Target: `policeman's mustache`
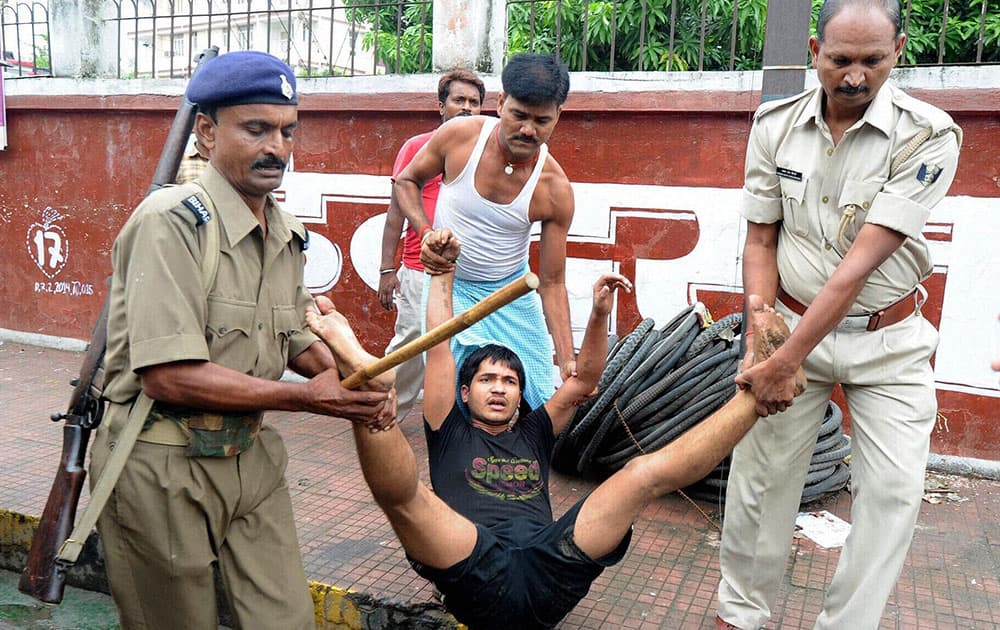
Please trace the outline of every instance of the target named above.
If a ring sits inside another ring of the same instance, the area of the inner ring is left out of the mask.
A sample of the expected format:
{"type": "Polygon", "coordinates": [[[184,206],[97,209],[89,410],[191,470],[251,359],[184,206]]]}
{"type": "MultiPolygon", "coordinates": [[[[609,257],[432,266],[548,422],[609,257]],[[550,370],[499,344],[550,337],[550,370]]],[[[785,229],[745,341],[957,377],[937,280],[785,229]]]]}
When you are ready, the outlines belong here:
{"type": "Polygon", "coordinates": [[[534,144],[535,140],[534,138],[521,135],[512,136],[512,140],[517,141],[534,144]]]}
{"type": "Polygon", "coordinates": [[[841,93],[851,95],[855,95],[868,92],[867,86],[859,85],[861,86],[841,86],[837,88],[837,91],[841,93]]]}
{"type": "Polygon", "coordinates": [[[252,165],[252,168],[256,169],[263,168],[279,168],[283,170],[287,167],[287,162],[275,156],[269,156],[255,161],[252,165]]]}
{"type": "Polygon", "coordinates": [[[471,111],[467,110],[461,110],[455,115],[464,117],[471,116],[473,115],[471,111]]]}

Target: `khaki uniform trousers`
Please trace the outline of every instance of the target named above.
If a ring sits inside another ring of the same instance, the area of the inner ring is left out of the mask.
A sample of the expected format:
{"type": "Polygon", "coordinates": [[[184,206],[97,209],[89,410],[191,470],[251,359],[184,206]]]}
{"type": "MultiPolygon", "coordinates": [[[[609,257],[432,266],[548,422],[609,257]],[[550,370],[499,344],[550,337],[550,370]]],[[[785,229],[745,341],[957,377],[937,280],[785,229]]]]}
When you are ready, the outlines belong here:
{"type": "MultiPolygon", "coordinates": [[[[399,282],[399,293],[396,300],[397,317],[395,323],[394,336],[385,350],[386,355],[421,336],[423,326],[421,304],[424,279],[424,272],[401,266],[397,274],[399,282]]],[[[396,367],[397,420],[403,420],[411,410],[423,386],[424,374],[424,360],[423,355],[413,358],[396,367]]]]}
{"type": "MultiPolygon", "coordinates": [[[[225,458],[191,458],[184,455],[184,447],[137,442],[98,522],[111,588],[123,629],[203,630],[219,628],[212,563],[218,562],[236,628],[314,630],[314,608],[302,566],[288,489],[284,476],[288,457],[279,434],[265,425],[249,450],[237,456],[225,458]]],[[[92,453],[91,480],[97,479],[110,454],[107,431],[100,431],[92,453]]],[[[115,404],[110,411],[126,408],[115,404]]]]}
{"type": "MultiPolygon", "coordinates": [[[[835,383],[841,382],[852,418],[851,528],[815,628],[863,630],[877,628],[884,607],[900,573],[910,544],[922,497],[929,441],[938,410],[930,358],[937,346],[938,332],[919,314],[891,326],[872,332],[831,332],[808,357],[804,365],[809,387],[786,412],[760,419],[734,450],[728,484],[720,562],[719,615],[726,621],[745,629],[760,628],[770,618],[787,562],[802,488],[826,405],[835,383]]],[[[792,329],[800,318],[779,303],[777,307],[792,329]]]]}

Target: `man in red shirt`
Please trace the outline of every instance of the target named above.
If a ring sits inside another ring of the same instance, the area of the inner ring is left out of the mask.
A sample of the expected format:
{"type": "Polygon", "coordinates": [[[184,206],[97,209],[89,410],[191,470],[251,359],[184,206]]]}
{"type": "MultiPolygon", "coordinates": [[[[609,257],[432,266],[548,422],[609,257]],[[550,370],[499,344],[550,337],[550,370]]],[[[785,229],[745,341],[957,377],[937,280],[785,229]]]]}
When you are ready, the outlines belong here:
{"type": "MultiPolygon", "coordinates": [[[[424,269],[420,261],[421,241],[411,227],[406,230],[403,248],[402,264],[397,272],[394,264],[405,217],[394,202],[389,205],[382,241],[379,289],[379,301],[386,310],[397,310],[394,336],[386,350],[386,355],[421,335],[421,297],[424,269]]],[[[484,83],[476,74],[467,70],[455,70],[443,75],[438,84],[439,111],[444,123],[456,116],[479,115],[485,95],[484,83]]],[[[398,420],[405,419],[421,389],[424,370],[422,361],[411,360],[396,368],[396,385],[398,397],[398,420]]],[[[431,137],[433,130],[413,137],[406,141],[397,155],[393,169],[393,181],[431,137]]],[[[423,205],[428,218],[432,223],[441,181],[441,174],[424,184],[422,191],[423,205]]]]}

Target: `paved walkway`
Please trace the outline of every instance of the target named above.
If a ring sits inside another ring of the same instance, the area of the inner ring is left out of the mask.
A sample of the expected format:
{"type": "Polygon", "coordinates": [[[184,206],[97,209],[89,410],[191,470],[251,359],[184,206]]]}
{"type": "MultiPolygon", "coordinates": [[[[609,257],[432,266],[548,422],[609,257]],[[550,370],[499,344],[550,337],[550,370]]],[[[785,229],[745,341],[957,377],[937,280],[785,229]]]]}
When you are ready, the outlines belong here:
{"type": "Polygon", "coordinates": [[[16,590],[19,574],[9,571],[0,571],[0,630],[118,630],[117,615],[111,596],[66,586],[63,602],[58,606],[44,605],[16,590]]]}
{"type": "MultiPolygon", "coordinates": [[[[364,484],[356,461],[350,429],[346,421],[305,414],[273,413],[269,420],[284,435],[290,458],[288,477],[307,576],[312,579],[380,597],[413,602],[432,601],[431,587],[410,569],[397,540],[364,484]]],[[[924,502],[910,557],[882,618],[881,628],[1000,628],[1000,482],[933,475],[932,483],[945,483],[954,490],[954,499],[935,504],[924,502]]],[[[562,629],[650,628],[693,629],[712,628],[718,572],[719,530],[697,508],[674,494],[652,503],[636,522],[634,541],[626,558],[599,578],[587,596],[561,625],[562,629]]],[[[50,412],[64,410],[71,389],[67,382],[79,371],[80,354],[0,341],[0,480],[0,507],[30,514],[40,514],[59,456],[61,427],[47,420],[50,412]]],[[[824,586],[835,570],[838,553],[801,538],[796,540],[771,628],[811,628],[822,604],[824,586]]],[[[557,517],[592,488],[594,484],[553,473],[552,486],[553,507],[557,517]]],[[[417,408],[402,425],[417,453],[426,480],[426,452],[417,408]]],[[[851,497],[842,492],[809,508],[826,509],[848,520],[851,497]]],[[[712,518],[718,519],[719,506],[701,502],[697,504],[712,518]]]]}

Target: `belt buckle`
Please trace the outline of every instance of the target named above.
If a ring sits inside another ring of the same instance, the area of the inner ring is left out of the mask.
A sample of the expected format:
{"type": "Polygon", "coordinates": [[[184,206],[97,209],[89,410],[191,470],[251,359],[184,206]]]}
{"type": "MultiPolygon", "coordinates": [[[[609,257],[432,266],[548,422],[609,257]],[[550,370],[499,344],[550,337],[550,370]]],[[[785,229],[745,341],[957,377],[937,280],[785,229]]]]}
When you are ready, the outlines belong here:
{"type": "Polygon", "coordinates": [[[867,331],[873,315],[867,315],[847,316],[837,325],[836,330],[839,332],[851,333],[867,331]]]}

